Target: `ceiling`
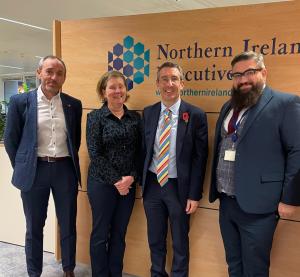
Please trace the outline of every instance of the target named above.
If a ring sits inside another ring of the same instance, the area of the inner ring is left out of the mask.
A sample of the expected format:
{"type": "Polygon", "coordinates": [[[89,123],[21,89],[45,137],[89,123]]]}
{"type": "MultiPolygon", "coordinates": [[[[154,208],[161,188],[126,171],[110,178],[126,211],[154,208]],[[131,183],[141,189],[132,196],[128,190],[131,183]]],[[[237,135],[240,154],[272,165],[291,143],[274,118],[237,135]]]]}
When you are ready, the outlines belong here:
{"type": "Polygon", "coordinates": [[[33,0],[1,0],[0,19],[0,78],[27,73],[34,72],[40,57],[47,55],[52,52],[52,23],[54,19],[61,20],[73,19],[94,18],[113,16],[129,15],[164,12],[230,6],[276,2],[284,2],[273,0],[230,0],[226,1],[216,0],[74,0],[53,0],[49,1],[43,0],[39,1],[33,0]],[[7,21],[8,20],[16,21],[43,28],[39,29],[7,21]]]}

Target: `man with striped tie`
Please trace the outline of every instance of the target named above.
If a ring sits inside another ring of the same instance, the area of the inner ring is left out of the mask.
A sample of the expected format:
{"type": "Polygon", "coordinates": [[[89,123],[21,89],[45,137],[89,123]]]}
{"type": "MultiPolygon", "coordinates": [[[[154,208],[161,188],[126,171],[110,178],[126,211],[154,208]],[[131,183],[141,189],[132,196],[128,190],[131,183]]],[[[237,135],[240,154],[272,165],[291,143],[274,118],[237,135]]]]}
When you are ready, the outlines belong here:
{"type": "Polygon", "coordinates": [[[173,258],[170,276],[175,277],[187,277],[189,273],[189,216],[197,210],[198,202],[201,198],[207,158],[208,145],[207,138],[207,121],[206,114],[200,109],[181,100],[180,93],[184,86],[182,69],[179,65],[169,62],[165,62],[158,69],[156,83],[161,96],[161,101],[144,109],[144,118],[143,151],[145,156],[142,181],[143,201],[147,219],[148,239],[151,255],[151,277],[169,276],[165,269],[167,248],[166,241],[169,219],[170,223],[173,245],[173,258]]]}

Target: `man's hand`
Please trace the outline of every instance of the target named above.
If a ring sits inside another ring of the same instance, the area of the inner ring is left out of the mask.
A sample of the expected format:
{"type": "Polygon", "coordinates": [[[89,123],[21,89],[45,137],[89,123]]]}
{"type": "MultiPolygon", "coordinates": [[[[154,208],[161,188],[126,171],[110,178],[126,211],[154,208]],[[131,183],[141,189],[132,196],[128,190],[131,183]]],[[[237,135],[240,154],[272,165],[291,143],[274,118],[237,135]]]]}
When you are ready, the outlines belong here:
{"type": "Polygon", "coordinates": [[[191,214],[195,212],[196,211],[198,207],[198,202],[200,201],[196,201],[194,200],[188,199],[187,202],[186,208],[186,212],[187,214],[191,214]]]}
{"type": "Polygon", "coordinates": [[[285,204],[281,202],[280,202],[278,206],[278,212],[281,218],[282,217],[288,218],[291,217],[296,211],[297,207],[292,205],[285,204]]]}

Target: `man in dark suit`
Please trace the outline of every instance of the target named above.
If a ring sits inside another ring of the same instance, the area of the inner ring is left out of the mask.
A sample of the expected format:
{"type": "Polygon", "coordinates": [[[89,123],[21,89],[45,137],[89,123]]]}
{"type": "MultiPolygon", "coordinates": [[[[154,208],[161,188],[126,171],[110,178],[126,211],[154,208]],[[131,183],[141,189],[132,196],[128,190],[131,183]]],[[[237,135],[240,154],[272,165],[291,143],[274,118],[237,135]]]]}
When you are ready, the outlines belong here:
{"type": "Polygon", "coordinates": [[[26,221],[26,233],[25,246],[27,270],[30,277],[41,276],[43,259],[43,229],[47,215],[47,209],[50,190],[52,190],[60,232],[62,261],[64,276],[74,276],[76,244],[76,222],[77,204],[78,182],[80,182],[80,174],[78,154],[81,138],[81,126],[82,106],[80,101],[60,91],[66,77],[66,67],[62,60],[54,56],[48,56],[41,59],[37,71],[37,75],[41,82],[39,88],[28,93],[12,96],[10,100],[4,139],[4,144],[14,170],[12,180],[13,185],[20,189],[26,221]]]}
{"type": "Polygon", "coordinates": [[[165,269],[167,248],[166,243],[168,224],[168,218],[170,221],[173,244],[173,258],[171,272],[171,277],[181,277],[188,276],[189,268],[189,216],[196,211],[201,197],[207,158],[208,145],[207,138],[207,121],[206,114],[200,109],[181,100],[180,93],[183,88],[183,73],[181,67],[171,62],[166,62],[158,68],[157,77],[157,84],[161,97],[161,101],[144,109],[144,129],[143,150],[145,157],[142,182],[144,207],[147,219],[148,235],[148,240],[151,253],[151,277],[168,276],[165,269]]]}
{"type": "Polygon", "coordinates": [[[222,107],[216,127],[210,195],[210,202],[220,199],[220,208],[219,221],[225,249],[228,266],[229,276],[235,277],[250,276],[269,276],[270,254],[274,234],[279,216],[290,216],[300,203],[299,184],[295,178],[300,167],[300,100],[298,96],[277,92],[266,85],[267,71],[265,67],[262,55],[252,52],[244,52],[234,57],[231,63],[233,84],[231,99],[222,107]]]}

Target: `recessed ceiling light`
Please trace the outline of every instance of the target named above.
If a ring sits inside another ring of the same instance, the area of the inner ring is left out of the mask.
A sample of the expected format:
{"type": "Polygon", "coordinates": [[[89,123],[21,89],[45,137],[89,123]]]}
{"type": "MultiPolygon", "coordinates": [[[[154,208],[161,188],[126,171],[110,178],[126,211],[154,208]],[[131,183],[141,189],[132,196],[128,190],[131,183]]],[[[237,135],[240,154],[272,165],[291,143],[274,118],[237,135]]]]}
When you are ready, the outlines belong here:
{"type": "Polygon", "coordinates": [[[36,29],[47,31],[51,31],[52,30],[41,27],[33,25],[32,25],[25,23],[9,19],[0,17],[0,21],[1,20],[12,23],[18,24],[24,26],[30,27],[36,29]]]}
{"type": "Polygon", "coordinates": [[[17,67],[4,65],[0,65],[0,67],[8,68],[19,69],[21,70],[25,68],[23,68],[17,67]]]}
{"type": "Polygon", "coordinates": [[[44,57],[40,56],[35,56],[35,58],[42,59],[44,57]]]}

